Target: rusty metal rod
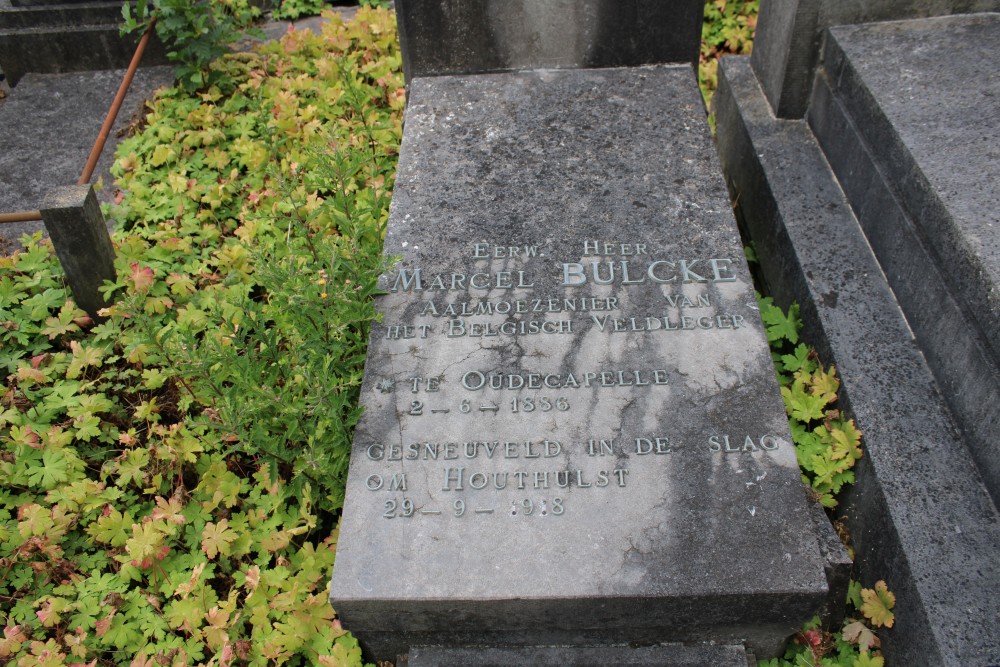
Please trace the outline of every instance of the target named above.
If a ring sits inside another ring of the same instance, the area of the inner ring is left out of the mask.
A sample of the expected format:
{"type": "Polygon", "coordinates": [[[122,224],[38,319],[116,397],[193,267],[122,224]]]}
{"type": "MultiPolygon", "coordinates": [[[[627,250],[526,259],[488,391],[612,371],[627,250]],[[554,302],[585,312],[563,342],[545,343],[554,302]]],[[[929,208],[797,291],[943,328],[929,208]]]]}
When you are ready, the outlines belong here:
{"type": "Polygon", "coordinates": [[[22,212],[4,213],[0,213],[0,224],[21,222],[40,221],[43,219],[40,211],[20,211],[22,212]]]}
{"type": "Polygon", "coordinates": [[[89,183],[114,123],[119,112],[125,96],[133,79],[151,35],[155,21],[153,18],[138,44],[135,52],[98,136],[82,173],[78,181],[78,185],[85,185],[89,183]]]}

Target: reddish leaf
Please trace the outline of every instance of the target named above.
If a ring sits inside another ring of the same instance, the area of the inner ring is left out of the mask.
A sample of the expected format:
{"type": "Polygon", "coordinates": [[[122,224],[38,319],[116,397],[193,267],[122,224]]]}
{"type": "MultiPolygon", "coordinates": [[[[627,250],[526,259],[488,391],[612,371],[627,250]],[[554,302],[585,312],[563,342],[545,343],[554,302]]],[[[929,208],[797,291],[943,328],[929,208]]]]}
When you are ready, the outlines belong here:
{"type": "Polygon", "coordinates": [[[142,267],[138,262],[134,262],[129,265],[132,271],[128,279],[133,285],[136,292],[141,293],[147,293],[154,282],[154,274],[151,268],[147,267],[142,267]]]}

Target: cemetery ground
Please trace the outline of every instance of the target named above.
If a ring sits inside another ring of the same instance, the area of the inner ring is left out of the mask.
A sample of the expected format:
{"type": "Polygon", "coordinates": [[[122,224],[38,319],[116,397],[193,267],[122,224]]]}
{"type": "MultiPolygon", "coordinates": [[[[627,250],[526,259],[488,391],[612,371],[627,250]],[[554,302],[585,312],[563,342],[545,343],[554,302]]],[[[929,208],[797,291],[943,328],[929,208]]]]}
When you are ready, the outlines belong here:
{"type": "MultiPolygon", "coordinates": [[[[106,289],[112,304],[97,323],[74,306],[49,243],[35,236],[24,251],[0,260],[0,363],[7,381],[0,402],[0,471],[8,482],[0,491],[0,608],[4,625],[0,659],[18,665],[361,664],[358,642],[336,621],[325,591],[334,556],[351,439],[377,280],[385,267],[381,249],[400,137],[404,97],[394,19],[388,10],[364,8],[349,22],[330,16],[319,34],[296,30],[251,52],[228,55],[213,63],[216,85],[193,93],[175,87],[156,97],[142,126],[118,148],[114,187],[118,281],[106,289]]],[[[819,502],[831,509],[840,486],[851,482],[862,436],[836,408],[837,379],[797,337],[801,323],[763,298],[760,308],[774,352],[803,474],[819,502]]],[[[811,624],[790,645],[788,664],[881,665],[873,628],[892,625],[892,593],[852,585],[849,619],[829,633],[811,624]]]]}

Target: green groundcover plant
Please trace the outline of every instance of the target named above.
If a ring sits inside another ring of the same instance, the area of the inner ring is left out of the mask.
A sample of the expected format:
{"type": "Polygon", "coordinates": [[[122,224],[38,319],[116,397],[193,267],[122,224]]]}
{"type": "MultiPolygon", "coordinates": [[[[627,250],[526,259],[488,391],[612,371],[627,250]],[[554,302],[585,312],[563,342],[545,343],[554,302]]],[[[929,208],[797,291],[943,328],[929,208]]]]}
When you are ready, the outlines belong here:
{"type": "MultiPolygon", "coordinates": [[[[811,491],[815,500],[830,510],[837,506],[836,496],[844,486],[854,482],[853,466],[862,455],[861,434],[852,419],[845,418],[837,407],[839,384],[835,367],[824,368],[814,350],[800,341],[799,334],[802,328],[798,306],[794,304],[786,311],[775,305],[772,298],[757,296],[776,369],[803,482],[811,491]]],[[[840,631],[823,629],[819,618],[813,619],[791,640],[784,657],[762,662],[760,667],[884,667],[884,661],[878,651],[879,641],[874,630],[882,627],[891,628],[894,623],[893,607],[896,599],[882,580],[867,590],[855,581],[850,583],[847,603],[849,612],[840,631]]],[[[755,262],[753,253],[748,251],[748,256],[755,262]]]]}
{"type": "Polygon", "coordinates": [[[717,70],[719,57],[729,54],[744,55],[751,53],[759,8],[759,0],[707,0],[705,4],[699,67],[699,82],[707,107],[717,86],[717,70]]]}
{"type": "Polygon", "coordinates": [[[364,8],[346,25],[332,15],[320,35],[291,30],[281,41],[213,61],[214,83],[193,94],[175,87],[153,100],[145,127],[121,145],[114,170],[121,188],[113,215],[124,224],[115,237],[119,280],[105,289],[112,303],[98,324],[74,305],[49,244],[34,236],[25,251],[0,260],[0,372],[6,381],[0,397],[0,505],[0,661],[18,665],[360,665],[358,644],[336,621],[325,590],[336,547],[335,516],[342,501],[351,430],[358,417],[357,398],[377,276],[383,269],[380,250],[401,130],[402,82],[392,14],[364,8]]]}

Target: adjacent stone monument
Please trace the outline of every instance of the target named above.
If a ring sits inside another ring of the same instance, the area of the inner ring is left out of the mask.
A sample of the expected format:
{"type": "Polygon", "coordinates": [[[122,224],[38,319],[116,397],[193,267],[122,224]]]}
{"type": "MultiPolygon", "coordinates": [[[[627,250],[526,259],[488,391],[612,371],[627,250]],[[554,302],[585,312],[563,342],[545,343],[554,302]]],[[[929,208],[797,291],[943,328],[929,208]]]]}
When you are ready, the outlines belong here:
{"type": "Polygon", "coordinates": [[[698,63],[703,3],[690,0],[667,2],[650,0],[399,0],[396,4],[404,70],[407,80],[421,76],[545,68],[586,68],[632,66],[670,62],[698,63]]]}
{"type": "Polygon", "coordinates": [[[881,637],[887,663],[902,665],[1000,665],[1000,573],[991,563],[1000,549],[1000,453],[995,438],[1000,415],[1000,336],[997,332],[1000,253],[997,242],[1000,120],[1000,60],[993,45],[1000,36],[1000,14],[982,13],[875,23],[866,20],[999,7],[996,0],[926,2],[824,3],[816,26],[817,2],[764,2],[753,58],[724,58],[716,101],[719,151],[733,199],[754,241],[770,291],[782,302],[800,302],[809,337],[842,374],[842,403],[864,433],[865,455],[839,509],[852,536],[858,576],[866,587],[883,578],[896,594],[896,625],[881,637]],[[797,98],[800,120],[778,120],[797,98]],[[799,73],[782,77],[781,65],[799,73]],[[789,15],[776,10],[797,6],[789,15]]]}
{"type": "Polygon", "coordinates": [[[362,396],[366,412],[357,429],[331,594],[336,611],[373,657],[388,658],[419,645],[603,645],[673,641],[744,642],[766,658],[824,603],[828,585],[743,252],[719,171],[692,68],[681,65],[601,70],[554,70],[413,79],[386,244],[387,255],[398,259],[384,278],[383,323],[373,328],[362,396]]]}
{"type": "MultiPolygon", "coordinates": [[[[114,0],[14,0],[11,4],[0,3],[0,68],[12,87],[27,73],[53,73],[125,68],[131,60],[139,39],[138,35],[121,36],[121,3],[114,0]]],[[[166,64],[166,48],[154,34],[143,58],[144,66],[166,64]]]]}

